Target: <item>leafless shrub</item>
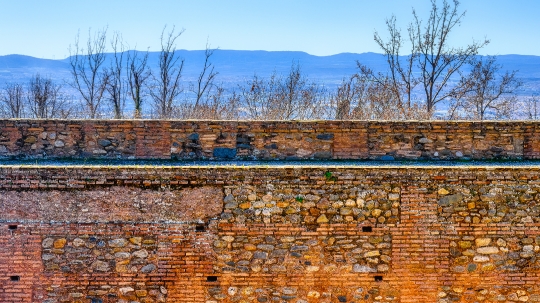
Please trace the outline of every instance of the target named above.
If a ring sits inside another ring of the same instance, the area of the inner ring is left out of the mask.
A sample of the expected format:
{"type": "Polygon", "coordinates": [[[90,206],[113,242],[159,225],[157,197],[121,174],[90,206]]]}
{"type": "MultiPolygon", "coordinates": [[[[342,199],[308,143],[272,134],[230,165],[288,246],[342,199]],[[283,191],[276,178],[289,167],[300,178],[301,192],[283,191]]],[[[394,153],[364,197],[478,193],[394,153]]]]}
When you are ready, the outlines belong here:
{"type": "Polygon", "coordinates": [[[49,78],[44,78],[37,74],[31,78],[28,86],[28,90],[26,94],[26,101],[32,118],[46,119],[49,118],[66,118],[70,116],[71,112],[71,107],[69,103],[71,100],[62,91],[61,85],[56,84],[49,78]]]}
{"type": "Polygon", "coordinates": [[[24,117],[25,111],[25,101],[24,99],[25,93],[23,85],[19,83],[12,83],[6,85],[2,91],[0,95],[0,111],[3,116],[9,118],[20,118],[24,117]]]}
{"type": "Polygon", "coordinates": [[[195,106],[195,103],[189,101],[189,100],[176,107],[175,110],[174,117],[181,119],[199,119],[222,120],[236,120],[240,118],[240,98],[234,91],[228,95],[222,86],[217,86],[212,91],[212,93],[207,96],[204,101],[195,106]]]}
{"type": "Polygon", "coordinates": [[[341,85],[337,89],[330,97],[330,105],[336,109],[334,118],[339,120],[346,119],[360,119],[364,120],[371,119],[394,120],[419,119],[424,119],[428,118],[426,110],[422,104],[411,99],[410,104],[404,104],[400,98],[400,93],[395,90],[395,83],[393,79],[382,74],[375,74],[372,70],[358,63],[359,72],[342,81],[341,85]]]}
{"type": "Polygon", "coordinates": [[[309,82],[306,76],[302,74],[301,67],[297,64],[293,64],[288,75],[284,78],[274,72],[268,80],[261,78],[256,75],[243,86],[240,87],[240,94],[246,113],[246,118],[257,120],[292,120],[299,119],[301,120],[322,118],[326,109],[325,91],[322,87],[313,82],[309,82]]]}
{"type": "Polygon", "coordinates": [[[540,119],[540,99],[537,95],[533,95],[525,98],[518,103],[518,106],[521,108],[522,112],[522,116],[526,119],[532,120],[536,120],[540,119]]]}

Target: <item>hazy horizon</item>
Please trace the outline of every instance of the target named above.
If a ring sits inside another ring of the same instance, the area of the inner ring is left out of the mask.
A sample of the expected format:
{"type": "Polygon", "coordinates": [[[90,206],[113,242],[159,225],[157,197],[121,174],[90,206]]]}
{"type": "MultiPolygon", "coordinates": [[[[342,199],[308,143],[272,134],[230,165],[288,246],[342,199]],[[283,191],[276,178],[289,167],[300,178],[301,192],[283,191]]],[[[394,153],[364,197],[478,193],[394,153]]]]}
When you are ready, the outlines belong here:
{"type": "MultiPolygon", "coordinates": [[[[357,55],[368,54],[385,55],[380,52],[364,52],[360,53],[348,52],[343,52],[332,54],[324,55],[320,55],[312,54],[308,52],[299,50],[268,50],[256,49],[252,50],[230,49],[223,49],[219,48],[215,50],[226,51],[230,51],[253,52],[271,52],[275,53],[279,52],[283,52],[304,53],[311,56],[320,57],[328,57],[341,55],[346,54],[357,55]]],[[[25,56],[39,59],[48,60],[55,60],[60,61],[68,59],[70,57],[51,59],[53,58],[42,58],[24,54],[13,53],[11,54],[0,55],[0,57],[11,56],[25,56]]],[[[540,57],[540,54],[538,55],[519,54],[515,53],[511,53],[507,54],[498,54],[494,56],[525,56],[540,57]]],[[[197,52],[204,51],[204,49],[185,49],[179,48],[175,51],[188,51],[197,52]]],[[[123,51],[126,52],[134,51],[141,52],[145,52],[145,50],[131,49],[123,51]]],[[[112,54],[112,51],[107,51],[106,54],[112,54]]],[[[490,56],[489,54],[485,55],[479,54],[479,56],[490,56]]],[[[410,54],[403,54],[400,56],[407,56],[410,54]]],[[[152,52],[159,52],[159,50],[151,51],[152,52]]]]}
{"type": "MultiPolygon", "coordinates": [[[[81,41],[86,41],[88,30],[108,28],[109,38],[115,32],[122,34],[125,42],[129,44],[131,49],[158,51],[160,34],[166,24],[169,30],[174,24],[177,30],[186,29],[177,44],[178,49],[191,50],[203,50],[207,42],[213,47],[225,50],[301,51],[316,56],[327,56],[344,53],[382,52],[373,40],[373,34],[376,29],[382,36],[386,35],[385,19],[396,15],[399,27],[405,32],[408,23],[412,18],[411,12],[413,7],[423,19],[431,8],[430,0],[387,0],[374,2],[337,0],[332,2],[299,0],[295,1],[278,0],[268,1],[256,1],[234,0],[223,2],[209,0],[167,1],[152,2],[137,0],[127,2],[98,0],[90,2],[76,2],[65,0],[46,2],[32,0],[3,2],[0,12],[0,55],[18,54],[47,59],[63,59],[69,56],[68,48],[80,31],[81,41]]],[[[540,56],[540,41],[534,39],[540,20],[536,15],[540,7],[540,2],[521,2],[517,4],[502,0],[487,1],[461,2],[459,9],[467,12],[460,26],[454,29],[449,42],[456,46],[465,46],[473,41],[487,37],[492,42],[479,52],[483,55],[499,55],[514,54],[540,56]]]]}

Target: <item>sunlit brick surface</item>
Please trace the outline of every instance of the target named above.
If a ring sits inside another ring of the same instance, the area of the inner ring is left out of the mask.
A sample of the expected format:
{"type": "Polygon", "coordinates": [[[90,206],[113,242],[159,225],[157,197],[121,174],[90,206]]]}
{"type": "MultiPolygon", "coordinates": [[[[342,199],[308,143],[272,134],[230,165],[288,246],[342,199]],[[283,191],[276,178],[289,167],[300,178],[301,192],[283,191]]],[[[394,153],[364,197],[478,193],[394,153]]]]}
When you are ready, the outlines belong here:
{"type": "Polygon", "coordinates": [[[536,167],[493,166],[489,167],[301,167],[165,167],[75,166],[69,167],[5,166],[0,169],[0,302],[372,302],[540,302],[540,223],[538,219],[540,192],[540,169],[536,167]]]}

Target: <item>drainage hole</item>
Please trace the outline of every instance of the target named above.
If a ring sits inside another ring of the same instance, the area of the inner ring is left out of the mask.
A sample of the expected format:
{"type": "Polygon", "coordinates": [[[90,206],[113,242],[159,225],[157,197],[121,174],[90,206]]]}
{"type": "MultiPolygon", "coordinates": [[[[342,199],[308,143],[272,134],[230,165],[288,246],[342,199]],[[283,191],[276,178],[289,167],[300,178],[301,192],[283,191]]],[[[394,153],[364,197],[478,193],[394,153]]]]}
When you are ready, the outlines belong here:
{"type": "Polygon", "coordinates": [[[362,232],[372,232],[372,227],[370,226],[363,226],[362,228],[362,232]]]}
{"type": "Polygon", "coordinates": [[[207,276],[207,282],[215,282],[219,279],[218,278],[217,276],[207,276]]]}

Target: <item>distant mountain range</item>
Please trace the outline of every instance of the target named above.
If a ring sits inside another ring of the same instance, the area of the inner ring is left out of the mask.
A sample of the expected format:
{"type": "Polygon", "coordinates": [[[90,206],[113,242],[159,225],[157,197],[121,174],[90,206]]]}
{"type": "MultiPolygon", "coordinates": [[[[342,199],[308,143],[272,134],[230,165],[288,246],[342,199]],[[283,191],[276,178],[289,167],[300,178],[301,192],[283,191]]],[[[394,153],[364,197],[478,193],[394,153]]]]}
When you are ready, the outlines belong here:
{"type": "MultiPolygon", "coordinates": [[[[211,60],[215,66],[215,70],[219,72],[218,81],[228,88],[233,87],[244,82],[255,74],[266,77],[274,72],[286,74],[293,63],[298,63],[307,77],[312,80],[331,88],[340,83],[342,79],[356,72],[356,60],[378,71],[384,71],[386,67],[385,56],[375,53],[344,53],[328,56],[314,56],[304,52],[286,51],[251,51],[229,50],[216,50],[211,60]]],[[[37,73],[51,77],[55,81],[61,82],[70,79],[69,58],[60,60],[42,59],[21,55],[0,56],[0,87],[9,82],[27,82],[33,74],[37,73]]],[[[522,79],[525,84],[521,94],[528,95],[540,90],[540,56],[514,55],[501,55],[497,57],[497,62],[502,65],[504,70],[518,70],[518,77],[522,79]]],[[[177,55],[185,60],[184,81],[193,81],[201,70],[204,58],[204,50],[195,51],[178,50],[177,55]]],[[[153,70],[158,67],[159,52],[150,52],[148,63],[153,70]]],[[[112,59],[112,54],[107,54],[108,59],[112,59]]]]}

